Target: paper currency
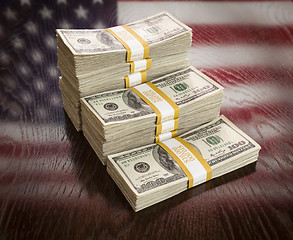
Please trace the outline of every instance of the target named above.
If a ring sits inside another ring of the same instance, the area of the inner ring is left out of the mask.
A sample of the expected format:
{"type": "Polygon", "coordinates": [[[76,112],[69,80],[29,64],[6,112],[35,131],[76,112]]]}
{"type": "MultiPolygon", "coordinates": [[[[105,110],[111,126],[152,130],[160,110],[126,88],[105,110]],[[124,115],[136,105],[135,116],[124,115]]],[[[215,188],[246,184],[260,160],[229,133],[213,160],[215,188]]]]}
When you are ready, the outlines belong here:
{"type": "MultiPolygon", "coordinates": [[[[64,107],[77,129],[81,130],[80,107],[80,103],[78,99],[96,93],[117,89],[126,88],[124,77],[130,74],[131,64],[126,61],[126,50],[120,42],[107,31],[104,29],[84,29],[80,30],[76,29],[57,29],[57,48],[58,66],[62,75],[60,86],[65,107],[64,107]]],[[[150,47],[151,68],[146,71],[147,75],[147,82],[169,73],[188,67],[189,63],[187,59],[187,55],[190,48],[192,37],[192,32],[190,28],[166,12],[164,12],[127,25],[143,38],[150,47]]]]}
{"type": "MultiPolygon", "coordinates": [[[[170,50],[169,48],[165,49],[160,48],[166,46],[170,40],[178,46],[182,46],[186,48],[185,43],[190,44],[189,38],[191,37],[191,29],[187,26],[166,12],[163,12],[158,14],[127,25],[136,32],[139,36],[143,38],[151,48],[154,47],[156,51],[150,51],[150,58],[172,55],[169,51],[162,53],[161,50],[170,50]],[[181,37],[186,43],[178,42],[173,42],[174,40],[178,41],[177,37],[181,37]],[[186,35],[188,39],[185,39],[186,35]]],[[[125,60],[126,56],[126,51],[122,44],[114,37],[109,32],[104,29],[57,29],[57,39],[60,40],[61,47],[68,48],[73,55],[98,55],[113,54],[113,52],[118,52],[123,54],[117,56],[122,58],[120,59],[115,59],[113,63],[119,64],[125,60]]],[[[182,52],[175,48],[175,46],[173,51],[182,52]]],[[[107,68],[107,65],[103,66],[107,68]]]]}
{"type": "MultiPolygon", "coordinates": [[[[123,151],[131,148],[153,143],[156,132],[156,113],[135,93],[128,88],[119,90],[96,94],[81,99],[82,107],[82,112],[83,130],[84,134],[102,162],[106,164],[107,155],[123,151]]],[[[160,89],[176,103],[180,109],[178,134],[182,133],[204,123],[216,118],[219,114],[223,91],[221,86],[193,67],[186,68],[188,69],[181,70],[152,81],[152,83],[160,89]]]]}
{"type": "MultiPolygon", "coordinates": [[[[121,75],[119,82],[115,83],[111,82],[111,79],[108,78],[108,76],[103,77],[96,77],[89,81],[85,81],[84,86],[88,89],[80,93],[80,83],[76,80],[72,81],[73,78],[68,78],[63,75],[59,81],[59,86],[61,91],[64,109],[65,109],[72,122],[77,130],[80,131],[81,129],[81,113],[80,98],[96,93],[103,92],[100,90],[107,91],[117,89],[125,88],[124,77],[121,75]]],[[[160,65],[157,65],[151,69],[147,70],[148,80],[152,80],[160,77],[166,74],[183,69],[189,66],[189,63],[187,59],[177,61],[169,62],[169,60],[164,58],[166,60],[164,64],[160,65]]],[[[111,70],[109,74],[111,76],[111,70]]]]}
{"type": "MultiPolygon", "coordinates": [[[[108,172],[121,190],[134,210],[138,211],[159,202],[178,194],[183,191],[187,190],[188,182],[188,178],[173,158],[162,148],[158,144],[153,144],[109,156],[107,167],[108,172]]],[[[212,178],[215,178],[257,161],[260,146],[224,116],[179,136],[193,146],[205,159],[212,169],[212,178]]]]}

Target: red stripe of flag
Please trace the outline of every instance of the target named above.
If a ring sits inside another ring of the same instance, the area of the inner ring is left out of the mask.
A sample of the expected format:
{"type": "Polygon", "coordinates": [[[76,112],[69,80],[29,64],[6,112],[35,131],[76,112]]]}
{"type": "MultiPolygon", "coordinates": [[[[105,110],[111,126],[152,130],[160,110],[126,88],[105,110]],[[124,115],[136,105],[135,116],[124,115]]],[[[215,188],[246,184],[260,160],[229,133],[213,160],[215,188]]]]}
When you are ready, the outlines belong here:
{"type": "Polygon", "coordinates": [[[292,45],[293,41],[293,26],[288,25],[272,26],[262,26],[240,25],[198,25],[194,24],[188,26],[192,28],[193,34],[192,45],[220,45],[243,44],[265,44],[269,43],[271,45],[292,45]]]}

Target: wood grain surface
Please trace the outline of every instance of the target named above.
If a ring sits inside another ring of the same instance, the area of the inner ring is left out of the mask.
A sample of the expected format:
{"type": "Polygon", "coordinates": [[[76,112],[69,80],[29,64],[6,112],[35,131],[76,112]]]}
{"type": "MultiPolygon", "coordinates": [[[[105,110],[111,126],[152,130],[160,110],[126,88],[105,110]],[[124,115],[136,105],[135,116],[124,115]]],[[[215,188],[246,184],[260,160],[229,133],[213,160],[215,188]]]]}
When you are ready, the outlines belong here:
{"type": "Polygon", "coordinates": [[[72,0],[48,0],[44,1],[28,0],[13,1],[1,0],[0,21],[0,183],[0,240],[27,239],[33,240],[44,239],[196,239],[293,239],[293,28],[293,4],[289,2],[216,2],[173,1],[125,1],[105,0],[82,1],[72,0]],[[196,187],[137,213],[134,212],[119,189],[112,180],[81,133],[77,133],[63,109],[58,82],[59,71],[56,66],[56,28],[104,28],[137,20],[165,9],[193,28],[193,43],[189,55],[190,63],[219,83],[225,88],[221,112],[262,146],[258,162],[196,187]]]}

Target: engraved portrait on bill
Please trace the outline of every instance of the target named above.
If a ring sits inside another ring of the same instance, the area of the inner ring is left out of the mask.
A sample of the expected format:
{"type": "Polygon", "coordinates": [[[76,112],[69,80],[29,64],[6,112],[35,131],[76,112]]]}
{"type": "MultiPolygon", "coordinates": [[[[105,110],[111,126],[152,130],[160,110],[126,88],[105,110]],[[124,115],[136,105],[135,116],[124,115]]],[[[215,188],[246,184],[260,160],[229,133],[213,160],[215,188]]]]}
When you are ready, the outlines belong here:
{"type": "Polygon", "coordinates": [[[136,93],[129,89],[128,89],[123,93],[122,98],[125,104],[131,108],[136,110],[139,111],[145,111],[149,113],[152,113],[153,111],[149,105],[139,97],[136,93]]]}
{"type": "Polygon", "coordinates": [[[102,44],[109,47],[110,48],[104,50],[106,51],[110,49],[113,50],[123,49],[124,48],[122,44],[113,36],[108,32],[104,30],[98,30],[96,34],[96,39],[102,44]]]}
{"type": "Polygon", "coordinates": [[[182,170],[175,160],[171,157],[171,155],[160,146],[159,145],[155,145],[157,146],[154,146],[152,154],[157,163],[164,169],[169,172],[175,175],[185,176],[184,172],[182,170]]]}

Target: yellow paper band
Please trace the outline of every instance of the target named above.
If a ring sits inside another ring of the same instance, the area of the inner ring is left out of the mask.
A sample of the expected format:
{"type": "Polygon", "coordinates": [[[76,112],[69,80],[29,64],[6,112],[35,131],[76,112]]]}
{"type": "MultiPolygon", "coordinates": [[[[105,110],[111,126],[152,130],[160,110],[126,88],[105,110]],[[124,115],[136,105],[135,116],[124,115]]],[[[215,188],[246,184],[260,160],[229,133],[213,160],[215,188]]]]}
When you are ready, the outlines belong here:
{"type": "Polygon", "coordinates": [[[152,62],[151,58],[147,58],[146,61],[147,61],[147,65],[146,70],[149,70],[151,68],[152,62]]]}
{"type": "Polygon", "coordinates": [[[145,71],[141,71],[140,73],[142,77],[141,82],[142,83],[146,83],[147,79],[147,72],[145,71]]]}
{"type": "Polygon", "coordinates": [[[160,143],[156,143],[159,145],[171,155],[171,156],[177,163],[186,175],[189,181],[188,186],[188,188],[191,188],[193,185],[193,177],[189,170],[188,170],[184,164],[174,152],[162,142],[158,142],[160,143]]]}
{"type": "MultiPolygon", "coordinates": [[[[138,57],[142,59],[145,59],[149,57],[149,46],[144,39],[143,39],[133,30],[129,27],[125,25],[121,25],[123,26],[118,26],[111,29],[112,28],[106,28],[105,30],[107,31],[115,37],[125,48],[127,52],[126,61],[128,62],[132,61],[132,53],[130,45],[128,45],[130,42],[127,43],[128,39],[136,39],[137,43],[139,43],[141,47],[141,53],[138,57]],[[130,35],[124,38],[125,34],[125,33],[121,35],[121,37],[113,31],[115,31],[119,28],[124,28],[130,35]],[[122,39],[123,37],[125,40],[125,41],[122,39]]],[[[135,52],[134,48],[133,51],[135,52]]]]}
{"type": "MultiPolygon", "coordinates": [[[[165,135],[165,134],[160,134],[160,135],[156,135],[155,138],[155,143],[158,143],[162,141],[166,140],[166,138],[160,139],[164,136],[161,135],[165,135]]],[[[166,136],[168,134],[167,139],[176,137],[177,135],[177,131],[175,130],[172,131],[168,133],[167,134],[166,132],[166,136]]]]}
{"type": "Polygon", "coordinates": [[[147,81],[147,73],[146,71],[142,71],[138,73],[135,73],[135,75],[134,79],[132,74],[124,76],[125,82],[125,87],[128,88],[132,87],[139,84],[144,83],[147,81]],[[136,78],[139,76],[139,79],[136,78]]]}
{"type": "MultiPolygon", "coordinates": [[[[150,82],[145,83],[147,84],[163,98],[173,107],[175,113],[174,115],[174,119],[177,119],[179,117],[180,109],[176,103],[171,99],[162,91],[152,83],[150,82]]],[[[157,123],[161,123],[161,114],[157,114],[158,118],[157,123]]]]}
{"type": "Polygon", "coordinates": [[[125,77],[124,75],[125,83],[125,88],[129,88],[130,83],[129,78],[129,77],[127,74],[125,77]]]}
{"type": "Polygon", "coordinates": [[[134,61],[131,61],[130,64],[131,65],[130,68],[130,74],[133,74],[134,73],[135,65],[134,61]]]}
{"type": "Polygon", "coordinates": [[[149,57],[149,46],[144,39],[141,38],[136,32],[126,25],[121,26],[123,27],[129,32],[143,45],[144,49],[144,56],[143,58],[145,59],[149,57]]]}
{"type": "Polygon", "coordinates": [[[207,181],[209,181],[212,177],[212,169],[205,159],[202,156],[193,146],[186,141],[179,137],[174,138],[181,143],[183,145],[190,151],[193,153],[193,154],[198,160],[205,169],[207,172],[207,181]]]}
{"type": "Polygon", "coordinates": [[[157,125],[156,126],[156,135],[155,133],[156,136],[162,133],[162,124],[161,123],[157,125]]]}
{"type": "Polygon", "coordinates": [[[147,103],[155,112],[157,116],[157,119],[159,115],[161,120],[161,114],[159,110],[154,106],[156,105],[154,105],[143,95],[136,89],[132,87],[133,88],[129,88],[133,91],[147,103]]]}
{"type": "MultiPolygon", "coordinates": [[[[142,69],[138,71],[149,70],[151,68],[152,60],[149,58],[145,59],[144,58],[145,62],[146,60],[145,67],[142,69]]],[[[133,74],[135,72],[136,62],[142,61],[140,60],[137,61],[130,61],[131,66],[130,67],[130,74],[133,74]]]]}
{"type": "MultiPolygon", "coordinates": [[[[172,120],[170,122],[172,121],[172,125],[170,127],[170,124],[168,128],[171,127],[173,128],[171,129],[165,130],[164,132],[171,131],[178,129],[179,121],[178,117],[177,119],[174,119],[174,124],[172,120]]],[[[161,124],[157,124],[156,127],[156,135],[161,135],[159,134],[163,133],[163,125],[165,123],[159,123],[161,124]]]]}
{"type": "Polygon", "coordinates": [[[104,29],[109,32],[111,34],[123,45],[127,52],[127,62],[129,62],[130,61],[131,51],[130,47],[125,43],[127,42],[125,42],[115,33],[110,29],[108,28],[104,29]]]}
{"type": "MultiPolygon", "coordinates": [[[[174,114],[174,118],[172,119],[176,119],[179,117],[180,109],[175,102],[171,99],[163,92],[160,89],[150,82],[146,82],[145,84],[147,85],[163,99],[167,102],[165,106],[167,106],[168,103],[171,110],[173,107],[174,114]]],[[[146,97],[139,91],[135,88],[131,88],[132,92],[133,91],[139,96],[153,109],[157,116],[157,124],[160,124],[162,121],[162,115],[159,109],[146,97]]],[[[142,85],[141,87],[143,87],[142,85]]]]}
{"type": "MultiPolygon", "coordinates": [[[[206,171],[206,181],[210,180],[212,177],[212,169],[206,161],[199,153],[194,147],[180,137],[175,137],[174,140],[176,140],[189,150],[194,156],[206,171]]],[[[179,156],[167,146],[168,144],[167,145],[168,140],[164,141],[157,144],[159,145],[167,151],[178,164],[184,172],[188,178],[189,182],[188,183],[188,188],[194,187],[193,186],[194,182],[194,178],[189,170],[186,166],[182,161],[179,156]]]]}

